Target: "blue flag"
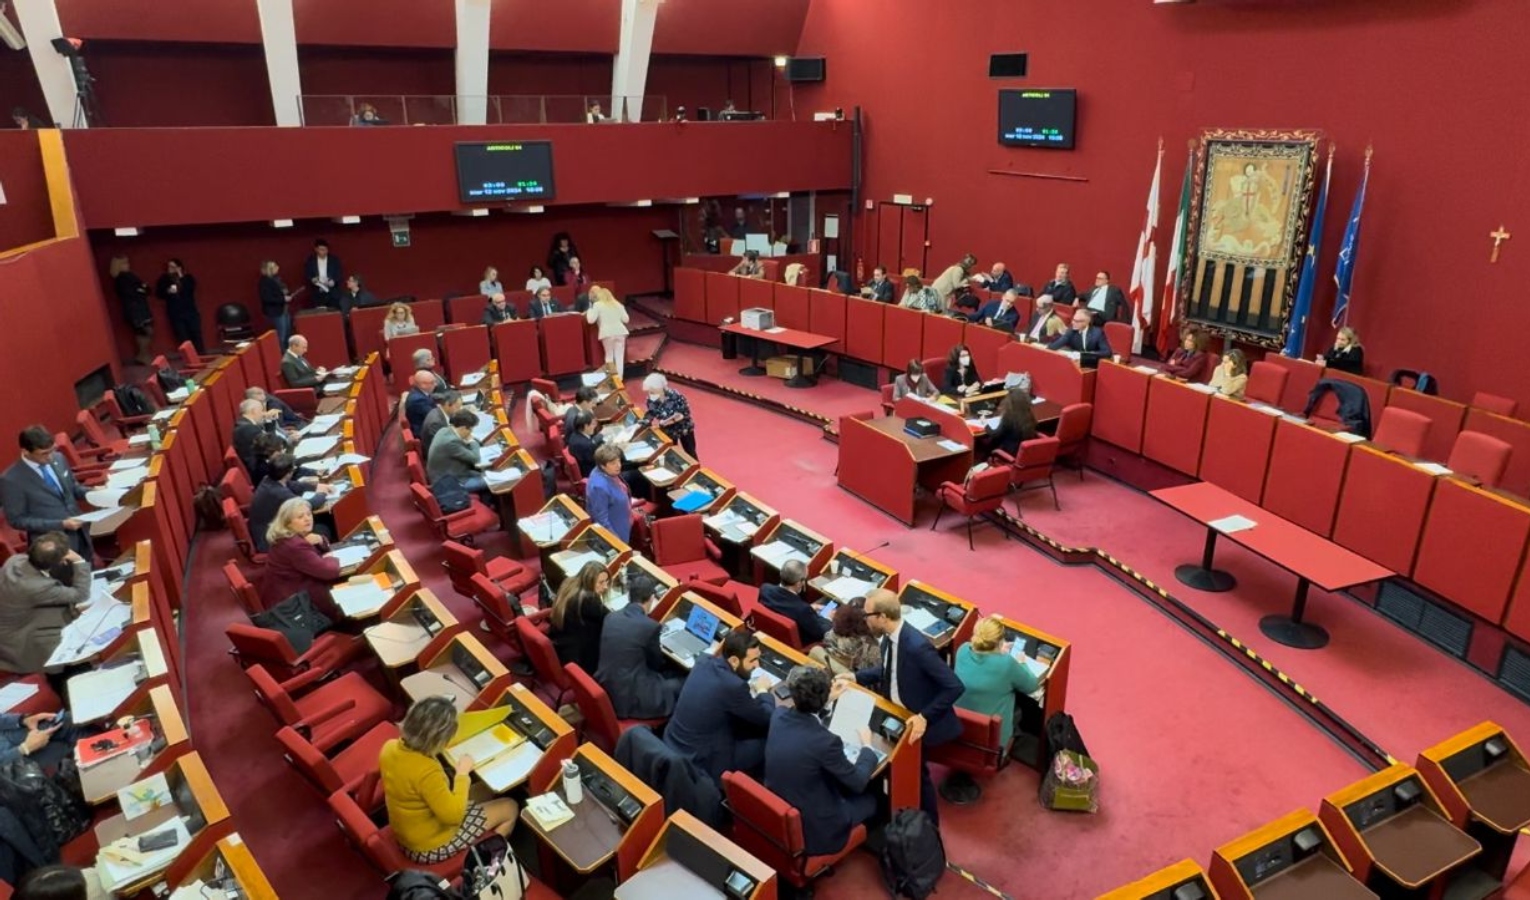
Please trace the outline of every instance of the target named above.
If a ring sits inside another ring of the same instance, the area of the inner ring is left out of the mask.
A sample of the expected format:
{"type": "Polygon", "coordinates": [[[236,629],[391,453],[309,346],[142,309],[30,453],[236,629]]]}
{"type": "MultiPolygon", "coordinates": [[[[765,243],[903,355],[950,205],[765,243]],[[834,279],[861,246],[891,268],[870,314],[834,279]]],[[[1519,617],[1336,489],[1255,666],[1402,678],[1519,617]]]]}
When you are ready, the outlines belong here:
{"type": "Polygon", "coordinates": [[[1287,337],[1283,352],[1286,357],[1299,358],[1303,356],[1305,331],[1315,292],[1319,252],[1331,179],[1333,153],[1330,149],[1324,181],[1310,231],[1308,244],[1299,280],[1298,289],[1290,319],[1287,337]]]}
{"type": "Polygon", "coordinates": [[[1346,230],[1337,268],[1335,274],[1335,280],[1338,289],[1332,323],[1336,327],[1344,324],[1349,310],[1362,213],[1370,169],[1370,155],[1368,151],[1361,185],[1355,199],[1346,230]]]}

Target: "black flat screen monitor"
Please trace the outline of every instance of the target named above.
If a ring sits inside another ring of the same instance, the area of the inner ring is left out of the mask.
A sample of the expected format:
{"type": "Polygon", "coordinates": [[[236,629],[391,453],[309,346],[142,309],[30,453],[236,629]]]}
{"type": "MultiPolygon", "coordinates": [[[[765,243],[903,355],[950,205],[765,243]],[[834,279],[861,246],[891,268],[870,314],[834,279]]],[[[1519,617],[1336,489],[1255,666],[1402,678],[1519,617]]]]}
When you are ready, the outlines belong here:
{"type": "Polygon", "coordinates": [[[998,131],[999,143],[1007,146],[1071,149],[1075,146],[1076,89],[1029,89],[999,90],[998,131]]]}
{"type": "Polygon", "coordinates": [[[455,150],[460,202],[467,203],[508,202],[538,202],[554,199],[553,145],[546,141],[497,141],[477,143],[456,143],[455,150]]]}

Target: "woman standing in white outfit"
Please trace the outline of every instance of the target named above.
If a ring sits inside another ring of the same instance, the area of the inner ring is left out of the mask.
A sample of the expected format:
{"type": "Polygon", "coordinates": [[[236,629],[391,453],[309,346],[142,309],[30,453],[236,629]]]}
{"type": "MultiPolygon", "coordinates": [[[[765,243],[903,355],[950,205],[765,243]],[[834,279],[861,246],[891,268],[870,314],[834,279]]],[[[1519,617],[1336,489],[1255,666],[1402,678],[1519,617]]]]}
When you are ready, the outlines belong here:
{"type": "Polygon", "coordinates": [[[620,376],[623,372],[625,343],[628,332],[629,315],[624,306],[609,289],[597,285],[590,288],[589,293],[592,302],[586,314],[587,321],[598,325],[598,336],[604,348],[606,372],[620,376]]]}

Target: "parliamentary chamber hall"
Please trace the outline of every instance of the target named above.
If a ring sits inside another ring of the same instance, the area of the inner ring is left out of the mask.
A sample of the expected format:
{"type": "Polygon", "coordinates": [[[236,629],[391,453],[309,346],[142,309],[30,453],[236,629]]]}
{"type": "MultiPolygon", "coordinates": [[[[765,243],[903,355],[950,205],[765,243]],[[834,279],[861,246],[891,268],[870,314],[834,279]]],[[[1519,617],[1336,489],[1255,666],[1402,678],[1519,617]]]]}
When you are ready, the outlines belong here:
{"type": "Polygon", "coordinates": [[[0,897],[336,900],[459,898],[1038,898],[1530,898],[1530,633],[1530,254],[1530,6],[1508,0],[2,0],[0,21],[0,343],[0,494],[0,897]]]}

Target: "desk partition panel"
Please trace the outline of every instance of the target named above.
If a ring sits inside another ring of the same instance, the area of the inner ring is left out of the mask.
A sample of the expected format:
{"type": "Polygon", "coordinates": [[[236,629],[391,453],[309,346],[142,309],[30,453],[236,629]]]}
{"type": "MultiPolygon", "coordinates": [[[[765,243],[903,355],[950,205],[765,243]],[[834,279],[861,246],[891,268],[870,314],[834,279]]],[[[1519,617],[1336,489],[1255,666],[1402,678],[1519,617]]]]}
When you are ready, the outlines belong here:
{"type": "Polygon", "coordinates": [[[1407,389],[1394,387],[1388,395],[1388,405],[1412,411],[1428,417],[1432,422],[1424,443],[1423,454],[1425,459],[1443,463],[1447,460],[1466,417],[1466,405],[1457,402],[1407,389]]]}
{"type": "MultiPolygon", "coordinates": [[[[885,310],[881,363],[890,368],[901,371],[909,360],[923,357],[923,336],[924,318],[929,315],[923,312],[888,304],[885,310]]],[[[926,373],[938,381],[940,373],[926,373]]],[[[939,355],[944,359],[945,351],[939,355]]]]}
{"type": "MultiPolygon", "coordinates": [[[[762,279],[742,279],[737,279],[738,299],[739,309],[760,308],[776,310],[775,295],[775,285],[762,279]]],[[[777,324],[784,324],[779,321],[779,314],[777,314],[777,324]]]]}
{"type": "Polygon", "coordinates": [[[1438,478],[1397,457],[1365,445],[1358,445],[1351,450],[1343,492],[1340,497],[1333,535],[1335,542],[1404,576],[1410,576],[1438,478]]]}
{"type": "Polygon", "coordinates": [[[1202,480],[1211,482],[1255,504],[1260,503],[1263,496],[1264,479],[1272,449],[1277,418],[1261,412],[1241,402],[1212,396],[1208,407],[1199,476],[1202,480]]]}
{"type": "Polygon", "coordinates": [[[1319,429],[1285,420],[1278,420],[1262,502],[1264,508],[1325,538],[1331,537],[1338,498],[1343,485],[1350,445],[1319,429]]]}
{"type": "Polygon", "coordinates": [[[810,327],[811,316],[808,289],[777,283],[774,287],[774,307],[776,311],[776,325],[790,329],[807,331],[810,327]]]}
{"type": "Polygon", "coordinates": [[[718,325],[726,318],[738,319],[740,278],[725,273],[709,273],[705,275],[706,283],[705,324],[718,325]]]}
{"type": "Polygon", "coordinates": [[[706,275],[702,270],[681,267],[673,270],[673,279],[674,301],[673,314],[677,319],[697,322],[704,321],[706,317],[706,275]]]}
{"type": "Polygon", "coordinates": [[[808,297],[809,321],[809,332],[837,338],[836,342],[824,349],[832,353],[841,353],[845,351],[847,297],[837,292],[819,289],[796,288],[782,285],[777,288],[777,292],[786,291],[805,291],[808,297]]]}
{"type": "Polygon", "coordinates": [[[1142,453],[1149,390],[1154,377],[1131,367],[1103,361],[1096,374],[1094,409],[1091,427],[1092,436],[1134,453],[1142,453]]]}
{"type": "MultiPolygon", "coordinates": [[[[845,335],[845,351],[850,357],[874,365],[880,364],[884,358],[885,314],[891,306],[873,301],[851,298],[846,300],[845,335]]],[[[907,362],[906,358],[895,367],[900,371],[907,362]]]]}
{"type": "Polygon", "coordinates": [[[1530,534],[1530,509],[1494,494],[1453,479],[1442,479],[1436,488],[1424,530],[1412,579],[1494,624],[1502,622],[1530,534]]]}
{"type": "Polygon", "coordinates": [[[1142,452],[1147,458],[1194,477],[1198,472],[1210,396],[1181,383],[1161,378],[1154,378],[1148,389],[1146,424],[1143,433],[1142,452]]]}
{"type": "MultiPolygon", "coordinates": [[[[947,357],[954,346],[965,342],[967,327],[965,321],[946,316],[938,316],[925,314],[923,323],[922,358],[947,357]]],[[[985,378],[993,378],[995,372],[979,369],[979,374],[985,378]]],[[[931,377],[939,378],[938,374],[931,377]]]]}

